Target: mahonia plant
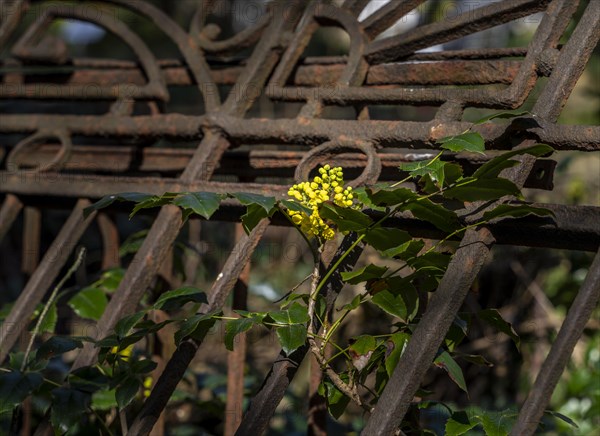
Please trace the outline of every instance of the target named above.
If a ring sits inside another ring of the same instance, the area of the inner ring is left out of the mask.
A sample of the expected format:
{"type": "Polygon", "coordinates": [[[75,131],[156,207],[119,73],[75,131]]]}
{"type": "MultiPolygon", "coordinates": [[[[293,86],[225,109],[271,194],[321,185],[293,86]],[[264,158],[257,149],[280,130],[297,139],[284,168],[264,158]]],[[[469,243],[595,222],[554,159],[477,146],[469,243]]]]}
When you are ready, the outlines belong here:
{"type": "MultiPolygon", "coordinates": [[[[236,336],[258,325],[274,331],[282,346],[282,352],[288,356],[306,345],[325,374],[318,392],[325,397],[332,417],[338,418],[351,400],[368,412],[372,409],[394,370],[425,308],[420,306],[437,287],[450,261],[452,248],[445,243],[458,237],[468,229],[502,218],[517,218],[532,214],[547,216],[552,212],[523,203],[520,188],[500,175],[502,171],[519,163],[513,157],[524,154],[543,156],[552,152],[551,147],[540,144],[508,152],[490,159],[471,174],[466,174],[460,165],[442,159],[444,152],[485,153],[484,138],[470,129],[460,134],[439,140],[440,151],[433,159],[402,164],[398,170],[407,176],[398,182],[355,188],[346,185],[342,168],[324,164],[314,178],[292,185],[285,200],[253,193],[220,194],[209,192],[168,193],[161,195],[126,193],[106,196],[84,211],[85,215],[118,201],[135,202],[131,217],[143,209],[172,204],[182,208],[184,220],[195,214],[209,220],[224,199],[235,199],[247,208],[241,220],[245,230],[249,233],[261,221],[279,213],[290,221],[305,239],[314,257],[313,273],[288,292],[279,308],[268,312],[236,311],[236,315],[227,317],[220,311],[209,313],[197,312],[207,301],[206,294],[193,287],[184,287],[162,293],[154,303],[146,303],[145,308],[119,321],[111,334],[103,339],[53,337],[38,350],[33,359],[21,356],[21,369],[0,376],[3,381],[31,386],[29,390],[18,391],[0,411],[12,410],[27,396],[46,385],[40,373],[50,349],[54,355],[81,347],[84,341],[93,342],[100,350],[98,367],[78,369],[70,378],[71,392],[62,387],[53,389],[53,424],[59,428],[67,427],[79,419],[79,414],[69,414],[63,404],[76,397],[84,408],[89,408],[90,399],[109,397],[108,404],[121,410],[137,398],[148,396],[152,381],[150,373],[157,364],[133,350],[133,345],[171,323],[180,323],[174,337],[176,346],[190,338],[199,342],[218,319],[225,322],[225,346],[232,351],[236,336]],[[390,320],[389,329],[376,335],[365,324],[363,333],[350,338],[339,337],[340,328],[350,314],[367,304],[390,320]],[[440,241],[426,249],[423,241],[398,228],[387,226],[388,219],[398,212],[409,212],[416,218],[429,222],[441,232],[440,241]],[[397,262],[397,269],[371,264],[353,270],[357,256],[349,256],[364,245],[372,247],[383,257],[397,262]],[[326,283],[333,283],[335,295],[347,284],[357,286],[359,290],[348,303],[336,309],[327,305],[325,295],[326,283]],[[179,312],[186,302],[194,305],[192,315],[155,322],[148,317],[152,310],[179,312]],[[344,235],[334,259],[325,271],[321,270],[324,244],[334,244],[337,232],[344,235]],[[473,221],[459,210],[475,201],[488,201],[487,208],[473,221]],[[512,196],[516,201],[495,203],[505,196],[512,196]],[[300,292],[301,284],[310,282],[308,292],[300,292]],[[86,377],[98,380],[95,385],[85,384],[86,377]],[[415,190],[403,185],[411,182],[415,190]]],[[[511,337],[517,347],[520,340],[510,324],[494,309],[485,309],[472,313],[459,313],[432,364],[445,370],[453,381],[466,393],[467,387],[457,359],[484,365],[491,364],[482,357],[462,354],[458,349],[473,319],[477,318],[511,337]]],[[[101,279],[72,297],[68,303],[80,316],[98,320],[110,294],[124,274],[120,271],[103,274],[101,279]],[[84,304],[91,299],[98,302],[99,312],[84,304]]],[[[470,417],[447,406],[446,434],[457,435],[466,428],[482,427],[489,434],[490,415],[481,410],[470,417]]],[[[418,417],[418,411],[436,405],[425,398],[411,406],[418,417]]],[[[403,430],[422,431],[421,422],[407,418],[403,430]]],[[[485,118],[480,122],[523,115],[502,113],[485,118]]],[[[494,434],[508,434],[509,427],[494,430],[494,434]]]]}

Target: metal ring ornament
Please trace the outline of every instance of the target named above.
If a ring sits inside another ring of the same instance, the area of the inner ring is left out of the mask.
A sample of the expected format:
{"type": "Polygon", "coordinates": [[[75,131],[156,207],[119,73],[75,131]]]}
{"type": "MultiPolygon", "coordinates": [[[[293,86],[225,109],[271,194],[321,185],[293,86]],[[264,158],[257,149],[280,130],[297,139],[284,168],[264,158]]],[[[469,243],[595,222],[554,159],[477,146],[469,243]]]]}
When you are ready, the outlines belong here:
{"type": "Polygon", "coordinates": [[[64,130],[42,130],[33,134],[21,141],[11,150],[6,159],[6,167],[10,170],[21,171],[19,160],[20,155],[34,151],[49,140],[56,139],[60,142],[61,146],[50,162],[44,165],[40,164],[40,166],[31,171],[36,173],[60,170],[70,158],[72,149],[72,142],[69,134],[64,130]]]}
{"type": "Polygon", "coordinates": [[[342,153],[362,152],[367,158],[367,162],[363,171],[360,176],[355,179],[348,182],[348,186],[357,187],[363,185],[370,185],[376,183],[381,173],[382,167],[381,161],[377,153],[374,145],[370,142],[362,140],[339,139],[326,142],[310,150],[302,159],[297,166],[294,177],[297,183],[308,180],[311,172],[316,166],[329,160],[342,153]]]}

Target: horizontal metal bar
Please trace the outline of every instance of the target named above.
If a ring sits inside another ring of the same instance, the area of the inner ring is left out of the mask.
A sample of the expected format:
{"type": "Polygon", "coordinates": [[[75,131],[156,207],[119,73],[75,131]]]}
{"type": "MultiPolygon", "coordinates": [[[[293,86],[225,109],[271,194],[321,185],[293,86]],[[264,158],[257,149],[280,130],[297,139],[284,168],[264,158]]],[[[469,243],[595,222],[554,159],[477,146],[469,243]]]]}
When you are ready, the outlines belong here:
{"type": "Polygon", "coordinates": [[[179,114],[129,117],[109,115],[99,116],[53,115],[15,115],[7,114],[0,117],[0,133],[23,133],[64,128],[74,135],[101,136],[119,138],[146,138],[201,139],[203,127],[221,130],[228,138],[238,143],[307,144],[317,144],[342,137],[368,140],[381,146],[417,148],[438,148],[436,141],[446,136],[459,134],[472,127],[485,138],[488,149],[510,149],[524,138],[531,138],[547,144],[558,150],[600,151],[600,126],[559,125],[528,117],[516,119],[509,124],[488,123],[474,127],[469,122],[442,122],[435,120],[426,122],[369,120],[342,120],[316,119],[300,117],[293,119],[240,118],[228,115],[214,114],[198,117],[179,114]]]}
{"type": "MultiPolygon", "coordinates": [[[[193,149],[177,148],[135,147],[126,145],[111,146],[94,145],[96,146],[74,146],[70,159],[63,167],[63,171],[82,173],[126,173],[130,175],[136,172],[158,172],[166,175],[182,171],[193,155],[193,149]]],[[[256,178],[292,178],[297,165],[306,154],[302,151],[258,150],[232,150],[225,153],[216,170],[215,175],[229,175],[248,180],[256,178]]],[[[397,170],[401,163],[425,160],[434,156],[430,153],[379,153],[382,166],[382,172],[378,180],[394,180],[405,178],[405,174],[397,170]]],[[[555,161],[539,159],[524,187],[552,190],[555,161]]],[[[45,144],[29,152],[25,151],[21,154],[18,163],[21,168],[34,168],[39,167],[50,161],[59,150],[60,146],[53,144],[45,144]]],[[[349,153],[336,156],[328,160],[331,165],[343,167],[347,180],[357,177],[364,168],[367,161],[366,156],[358,153],[349,153]]],[[[499,152],[489,151],[486,156],[467,154],[446,154],[441,159],[451,159],[463,166],[466,174],[470,174],[490,159],[496,156],[499,152]]]]}

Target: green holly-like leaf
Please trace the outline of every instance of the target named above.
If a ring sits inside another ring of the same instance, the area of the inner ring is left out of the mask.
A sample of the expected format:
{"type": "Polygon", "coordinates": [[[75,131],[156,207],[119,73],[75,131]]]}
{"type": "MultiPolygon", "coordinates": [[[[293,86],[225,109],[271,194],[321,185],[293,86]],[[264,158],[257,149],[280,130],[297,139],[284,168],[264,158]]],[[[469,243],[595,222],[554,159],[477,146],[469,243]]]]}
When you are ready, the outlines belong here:
{"type": "Polygon", "coordinates": [[[371,264],[356,271],[348,272],[342,272],[341,276],[344,281],[351,284],[356,284],[370,280],[375,279],[381,278],[382,276],[388,269],[387,267],[382,267],[375,265],[371,264]]]}
{"type": "Polygon", "coordinates": [[[293,200],[280,200],[280,204],[288,210],[293,211],[304,213],[309,216],[311,216],[313,210],[293,200]]]}
{"type": "Polygon", "coordinates": [[[108,300],[105,293],[101,289],[93,287],[88,287],[83,289],[72,297],[67,303],[79,317],[87,319],[99,320],[103,313],[108,303],[108,300]]]}
{"type": "Polygon", "coordinates": [[[506,334],[512,339],[518,349],[520,346],[520,338],[510,323],[504,320],[498,310],[494,309],[485,309],[478,311],[477,316],[483,321],[484,321],[501,332],[506,334]]]}
{"type": "Polygon", "coordinates": [[[299,324],[303,324],[309,321],[308,311],[307,307],[296,302],[294,302],[289,309],[277,311],[269,312],[269,316],[278,324],[286,325],[299,324]]]}
{"type": "Polygon", "coordinates": [[[459,388],[468,393],[462,370],[460,367],[448,352],[444,351],[434,360],[434,365],[443,369],[447,372],[450,377],[459,388]]]}
{"type": "Polygon", "coordinates": [[[124,338],[137,323],[142,320],[146,313],[146,311],[140,311],[130,315],[126,316],[117,322],[114,329],[116,335],[120,338],[124,338]]]}
{"type": "Polygon", "coordinates": [[[445,428],[445,436],[459,436],[464,434],[479,424],[476,420],[471,421],[468,416],[464,411],[459,411],[453,413],[446,423],[445,428]]]}
{"type": "Polygon", "coordinates": [[[399,188],[391,190],[387,190],[383,189],[374,191],[367,187],[366,191],[367,195],[372,203],[378,206],[394,206],[400,204],[416,201],[420,197],[413,191],[406,188],[399,188]]]}
{"type": "MultiPolygon", "coordinates": [[[[44,318],[40,324],[39,331],[42,332],[54,333],[54,332],[58,318],[57,308],[55,300],[49,307],[44,317],[44,318]]],[[[43,310],[43,306],[40,311],[43,310]]]]}
{"type": "Polygon", "coordinates": [[[92,393],[103,388],[109,384],[110,380],[105,374],[101,372],[99,368],[87,366],[73,370],[68,376],[69,386],[83,392],[88,392],[92,393]]]}
{"type": "Polygon", "coordinates": [[[66,432],[76,426],[85,414],[90,403],[91,395],[75,389],[65,388],[60,387],[52,390],[51,423],[55,430],[59,430],[62,433],[66,432]]]}
{"type": "Polygon", "coordinates": [[[478,417],[481,423],[486,436],[508,436],[510,429],[511,425],[511,421],[514,421],[514,419],[507,419],[509,418],[508,414],[504,413],[491,412],[485,411],[481,411],[478,417]]]}
{"type": "Polygon", "coordinates": [[[395,248],[407,242],[412,240],[412,236],[407,232],[399,229],[376,227],[368,231],[364,239],[371,246],[381,252],[395,248]]]}
{"type": "Polygon", "coordinates": [[[444,184],[445,175],[444,168],[447,163],[437,159],[435,160],[422,161],[416,162],[404,163],[399,166],[400,170],[408,172],[413,177],[422,177],[426,175],[430,176],[433,181],[438,181],[440,185],[444,184]]]}
{"type": "Polygon", "coordinates": [[[307,336],[307,329],[305,325],[301,324],[293,324],[291,325],[284,326],[276,328],[276,334],[282,347],[284,353],[288,356],[296,350],[305,344],[307,336]]]}
{"type": "Polygon", "coordinates": [[[376,339],[372,336],[368,335],[361,335],[353,340],[351,345],[350,345],[349,349],[358,355],[361,356],[365,355],[377,348],[377,343],[376,339]]]}
{"type": "Polygon", "coordinates": [[[40,387],[43,381],[42,375],[36,372],[22,373],[19,371],[11,371],[13,372],[0,373],[0,416],[7,412],[11,412],[16,406],[21,404],[31,393],[40,387]]]}
{"type": "Polygon", "coordinates": [[[409,210],[415,217],[429,222],[438,228],[442,230],[450,233],[457,230],[461,227],[456,214],[452,211],[447,209],[442,206],[435,203],[428,199],[420,199],[422,200],[409,203],[404,207],[405,210],[409,210]]]}
{"type": "Polygon", "coordinates": [[[182,323],[179,329],[175,334],[175,342],[177,346],[185,339],[189,337],[200,340],[205,336],[215,323],[214,314],[198,314],[189,318],[182,323]]]}
{"type": "Polygon", "coordinates": [[[98,411],[107,411],[118,406],[115,396],[116,392],[115,388],[110,390],[98,390],[92,394],[91,405],[92,409],[98,411]]]}
{"type": "Polygon", "coordinates": [[[220,206],[221,197],[219,194],[207,192],[197,192],[193,193],[182,194],[178,196],[173,200],[173,204],[180,207],[185,210],[189,210],[203,217],[208,220],[220,206]]]}
{"type": "Polygon", "coordinates": [[[267,212],[261,205],[254,203],[249,205],[248,204],[246,213],[241,218],[242,225],[246,233],[249,234],[258,224],[261,220],[266,218],[272,216],[275,211],[274,208],[267,212]]]}
{"type": "Polygon", "coordinates": [[[160,295],[154,305],[153,304],[154,309],[158,309],[169,310],[182,307],[186,303],[190,302],[201,303],[208,303],[208,301],[205,293],[199,289],[191,286],[184,286],[174,290],[168,291],[160,295]]]}
{"type": "Polygon", "coordinates": [[[510,151],[503,154],[492,159],[477,169],[473,175],[474,178],[496,178],[503,169],[512,167],[519,163],[518,161],[509,158],[519,155],[528,154],[535,156],[542,156],[553,152],[553,148],[544,144],[538,144],[533,146],[510,151]]]}
{"type": "Polygon", "coordinates": [[[554,213],[548,209],[530,206],[525,204],[520,205],[500,204],[490,211],[484,213],[482,219],[488,221],[501,217],[506,217],[519,218],[530,215],[545,216],[554,216],[554,213]]]}
{"type": "Polygon", "coordinates": [[[130,404],[137,394],[141,386],[141,384],[137,378],[129,377],[119,386],[117,387],[116,391],[115,396],[119,409],[123,409],[130,404]]]}
{"type": "Polygon", "coordinates": [[[226,347],[229,351],[233,351],[235,338],[237,335],[246,331],[253,327],[255,324],[254,320],[250,318],[239,318],[241,319],[232,320],[228,321],[225,327],[225,333],[224,342],[226,347]]]}
{"type": "Polygon", "coordinates": [[[172,203],[174,198],[179,194],[175,193],[166,193],[160,196],[154,195],[140,201],[136,204],[129,216],[130,219],[134,217],[140,210],[153,208],[162,206],[168,204],[172,203]]]}
{"type": "Polygon", "coordinates": [[[443,195],[448,198],[453,198],[458,200],[471,202],[489,200],[495,200],[503,197],[509,195],[520,197],[521,193],[520,189],[510,180],[501,178],[485,179],[486,178],[479,179],[469,178],[463,180],[471,182],[452,187],[446,190],[443,195]]]}
{"type": "Polygon", "coordinates": [[[473,132],[467,132],[462,134],[443,138],[437,141],[440,145],[440,147],[455,152],[471,152],[484,154],[485,148],[484,138],[479,133],[473,132]]]}
{"type": "Polygon", "coordinates": [[[133,192],[131,193],[124,193],[113,195],[109,195],[102,198],[95,203],[84,209],[83,214],[86,219],[92,212],[108,207],[116,201],[122,202],[126,201],[138,203],[142,202],[156,196],[148,194],[133,192]]]}
{"type": "Polygon", "coordinates": [[[394,316],[399,318],[403,321],[407,321],[408,311],[406,304],[401,293],[395,294],[387,290],[383,290],[375,294],[372,299],[371,302],[379,307],[386,312],[394,316]]]}
{"type": "Polygon", "coordinates": [[[488,116],[481,118],[472,124],[477,125],[483,124],[491,120],[496,119],[511,119],[527,115],[531,115],[531,113],[527,111],[515,112],[509,112],[506,111],[502,112],[498,112],[488,116]]]}
{"type": "Polygon", "coordinates": [[[59,336],[53,336],[41,345],[36,352],[36,359],[41,360],[48,359],[57,355],[59,355],[77,348],[82,348],[83,344],[80,340],[69,337],[59,336]]]}
{"type": "Polygon", "coordinates": [[[388,351],[387,356],[385,362],[385,369],[388,376],[391,376],[398,363],[400,358],[403,353],[410,338],[410,335],[404,332],[399,332],[392,335],[388,340],[388,351]]]}
{"type": "Polygon", "coordinates": [[[268,214],[275,207],[276,201],[275,197],[269,196],[264,196],[259,194],[245,193],[233,193],[232,196],[238,200],[242,205],[248,206],[254,204],[261,206],[268,214]]]}
{"type": "Polygon", "coordinates": [[[326,399],[328,410],[331,415],[337,420],[342,415],[351,399],[344,394],[332,383],[328,379],[319,385],[318,392],[320,395],[326,399]]]}
{"type": "Polygon", "coordinates": [[[333,221],[339,230],[339,231],[344,232],[348,231],[361,232],[370,226],[373,222],[369,216],[357,210],[341,207],[334,204],[324,203],[320,211],[321,218],[333,221]]]}

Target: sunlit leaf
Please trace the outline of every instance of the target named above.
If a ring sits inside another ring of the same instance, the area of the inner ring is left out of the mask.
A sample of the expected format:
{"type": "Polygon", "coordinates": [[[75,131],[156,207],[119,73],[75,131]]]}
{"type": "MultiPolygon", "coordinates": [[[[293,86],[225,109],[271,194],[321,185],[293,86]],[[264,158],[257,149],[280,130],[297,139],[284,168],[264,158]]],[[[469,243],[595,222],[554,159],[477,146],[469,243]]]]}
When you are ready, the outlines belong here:
{"type": "Polygon", "coordinates": [[[483,137],[479,133],[473,132],[467,132],[459,135],[442,138],[436,142],[441,143],[440,147],[455,152],[471,152],[483,154],[485,150],[485,145],[483,137]]]}
{"type": "Polygon", "coordinates": [[[83,289],[72,297],[67,303],[79,317],[87,319],[98,320],[100,319],[107,305],[108,300],[105,294],[100,288],[88,287],[83,289]]]}
{"type": "Polygon", "coordinates": [[[194,193],[188,193],[179,195],[173,200],[173,204],[180,207],[185,210],[190,210],[208,220],[220,206],[221,197],[219,194],[207,192],[196,192],[194,193]]]}
{"type": "Polygon", "coordinates": [[[447,372],[450,377],[459,388],[466,392],[467,392],[467,389],[462,370],[460,367],[448,352],[444,351],[434,360],[434,365],[443,369],[447,372]]]}

